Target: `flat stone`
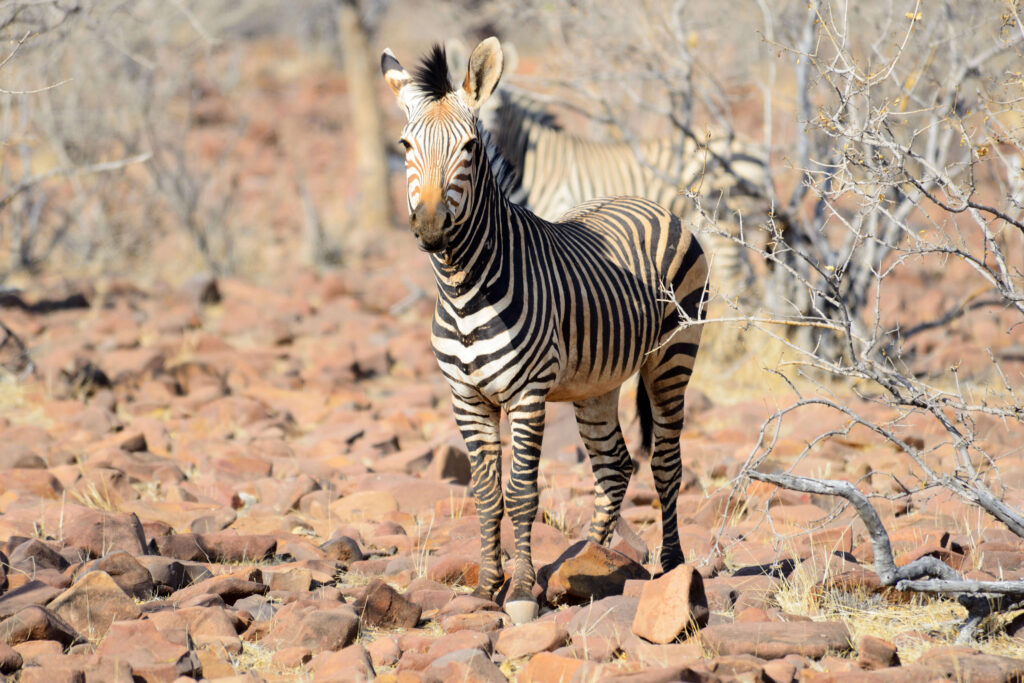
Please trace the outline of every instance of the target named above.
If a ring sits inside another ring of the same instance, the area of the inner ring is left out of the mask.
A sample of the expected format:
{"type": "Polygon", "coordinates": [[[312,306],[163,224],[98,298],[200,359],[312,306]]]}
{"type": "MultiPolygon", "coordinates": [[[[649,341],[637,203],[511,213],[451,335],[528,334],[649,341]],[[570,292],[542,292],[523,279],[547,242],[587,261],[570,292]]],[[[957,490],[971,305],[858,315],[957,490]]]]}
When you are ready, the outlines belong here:
{"type": "Polygon", "coordinates": [[[547,652],[543,652],[532,657],[522,671],[518,680],[522,683],[557,683],[575,680],[574,675],[584,664],[583,660],[547,652]]]}
{"type": "Polygon", "coordinates": [[[499,633],[495,646],[496,650],[510,659],[517,659],[534,655],[540,652],[552,651],[566,644],[569,635],[566,629],[550,620],[524,624],[504,629],[499,633]]]}
{"type": "Polygon", "coordinates": [[[846,654],[852,650],[849,630],[846,625],[838,622],[766,622],[762,623],[739,623],[714,625],[704,628],[699,635],[701,644],[714,655],[734,655],[747,654],[766,659],[778,659],[794,653],[813,659],[820,659],[830,654],[846,654]]]}

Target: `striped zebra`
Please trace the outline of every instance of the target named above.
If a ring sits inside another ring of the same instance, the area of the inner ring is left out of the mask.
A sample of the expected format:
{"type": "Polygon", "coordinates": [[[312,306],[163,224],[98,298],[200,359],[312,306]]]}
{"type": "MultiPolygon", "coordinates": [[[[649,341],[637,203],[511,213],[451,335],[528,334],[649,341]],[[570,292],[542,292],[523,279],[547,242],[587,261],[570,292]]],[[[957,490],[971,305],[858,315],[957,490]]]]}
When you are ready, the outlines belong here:
{"type": "MultiPolygon", "coordinates": [[[[493,142],[516,173],[508,178],[506,190],[512,201],[526,206],[540,216],[553,221],[578,203],[598,197],[626,194],[646,197],[685,219],[696,213],[687,192],[696,191],[706,212],[716,218],[717,230],[738,238],[740,227],[734,214],[763,208],[764,202],[757,201],[765,185],[767,166],[763,152],[754,145],[726,135],[713,135],[698,144],[693,136],[685,136],[682,140],[663,138],[644,141],[634,146],[623,142],[600,142],[565,132],[545,105],[521,89],[502,85],[479,115],[493,142]]],[[[718,289],[733,297],[750,285],[753,275],[744,248],[728,237],[704,231],[713,247],[713,275],[718,289]]],[[[697,224],[715,231],[715,226],[698,219],[697,224]]]]}
{"type": "Polygon", "coordinates": [[[676,506],[681,477],[680,433],[683,426],[684,393],[695,361],[702,325],[680,325],[680,319],[702,320],[708,268],[700,244],[675,216],[650,200],[634,197],[609,198],[583,203],[554,224],[511,202],[501,189],[509,171],[478,121],[479,106],[491,95],[502,73],[503,55],[497,38],[483,40],[471,55],[462,87],[452,87],[443,48],[435,46],[411,76],[388,49],[382,54],[381,69],[408,120],[400,140],[406,151],[407,197],[412,231],[420,249],[430,255],[438,292],[432,326],[432,348],[451,389],[454,414],[469,451],[472,489],[481,525],[481,562],[476,595],[491,598],[503,583],[499,536],[501,515],[509,513],[514,531],[512,575],[505,606],[515,622],[530,620],[538,611],[531,590],[536,580],[529,541],[538,506],[538,472],[547,401],[571,401],[595,477],[595,508],[587,537],[600,544],[608,540],[633,468],[617,416],[619,385],[639,371],[638,401],[645,450],[652,450],[651,464],[662,509],[662,566],[666,571],[684,562],[677,529],[676,506]],[[511,474],[503,499],[501,491],[500,410],[508,415],[512,434],[511,474]]]}

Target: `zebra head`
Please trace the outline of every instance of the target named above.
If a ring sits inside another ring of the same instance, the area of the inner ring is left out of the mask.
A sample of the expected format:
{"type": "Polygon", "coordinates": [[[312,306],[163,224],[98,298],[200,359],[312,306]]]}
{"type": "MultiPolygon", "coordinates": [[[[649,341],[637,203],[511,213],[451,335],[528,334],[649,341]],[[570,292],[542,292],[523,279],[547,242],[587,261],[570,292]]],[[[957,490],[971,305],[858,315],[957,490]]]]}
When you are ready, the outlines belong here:
{"type": "Polygon", "coordinates": [[[481,42],[470,56],[467,72],[460,88],[456,89],[451,83],[444,49],[436,44],[411,76],[387,48],[381,56],[381,69],[385,80],[394,93],[408,120],[399,139],[405,150],[407,178],[407,196],[411,227],[421,250],[437,253],[446,247],[450,230],[465,221],[471,214],[478,148],[482,143],[478,139],[477,118],[480,107],[493,91],[502,75],[503,57],[498,38],[490,37],[481,42]]]}

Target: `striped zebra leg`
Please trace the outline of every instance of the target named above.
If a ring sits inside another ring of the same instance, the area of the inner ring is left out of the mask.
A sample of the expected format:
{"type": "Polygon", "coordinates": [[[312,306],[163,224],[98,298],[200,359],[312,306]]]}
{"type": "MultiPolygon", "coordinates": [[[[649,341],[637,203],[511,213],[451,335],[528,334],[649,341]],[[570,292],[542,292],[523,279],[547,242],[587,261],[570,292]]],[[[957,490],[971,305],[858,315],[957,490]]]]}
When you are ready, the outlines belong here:
{"type": "Polygon", "coordinates": [[[514,532],[513,573],[506,603],[526,602],[535,603],[532,592],[535,581],[535,570],[532,562],[531,547],[532,526],[536,518],[538,509],[538,472],[545,418],[545,395],[527,396],[507,411],[511,428],[513,449],[510,478],[507,485],[505,500],[506,510],[511,518],[514,532]]]}
{"type": "Polygon", "coordinates": [[[618,418],[618,402],[619,388],[606,394],[575,403],[576,419],[580,434],[590,456],[595,480],[595,494],[594,511],[589,532],[588,539],[603,545],[609,537],[619,514],[621,505],[633,468],[633,464],[624,441],[618,418]]]}
{"type": "Polygon", "coordinates": [[[453,408],[456,420],[468,449],[471,469],[471,486],[481,529],[481,562],[478,585],[473,594],[490,600],[505,580],[500,559],[500,526],[503,513],[503,504],[501,484],[501,449],[499,433],[500,408],[482,400],[472,401],[453,392],[453,408]]]}
{"type": "Polygon", "coordinates": [[[642,378],[650,396],[653,421],[653,449],[651,459],[651,469],[661,506],[662,530],[661,566],[663,571],[668,571],[685,562],[678,531],[677,507],[682,471],[680,437],[684,422],[684,392],[689,381],[696,351],[696,344],[676,343],[669,346],[661,360],[654,367],[647,366],[642,372],[642,378]]]}

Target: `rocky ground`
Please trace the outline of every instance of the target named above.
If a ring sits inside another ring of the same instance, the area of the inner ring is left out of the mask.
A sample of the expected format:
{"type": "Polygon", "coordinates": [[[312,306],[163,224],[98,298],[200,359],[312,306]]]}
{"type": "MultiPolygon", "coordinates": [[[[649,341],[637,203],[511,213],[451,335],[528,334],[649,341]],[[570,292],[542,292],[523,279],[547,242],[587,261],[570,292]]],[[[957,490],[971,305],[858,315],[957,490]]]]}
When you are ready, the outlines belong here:
{"type": "MultiPolygon", "coordinates": [[[[1022,620],[999,623],[977,648],[951,646],[952,623],[964,614],[954,602],[915,600],[880,588],[864,529],[848,510],[827,518],[834,501],[755,484],[735,491],[732,484],[778,398],[726,399],[710,389],[716,378],[706,362],[694,381],[684,442],[687,471],[679,509],[683,543],[690,564],[652,581],[657,568],[617,535],[610,549],[582,543],[592,504],[591,477],[569,409],[551,406],[541,471],[541,512],[533,532],[542,614],[534,623],[513,627],[498,604],[469,596],[478,568],[478,524],[468,486],[468,465],[427,340],[433,285],[417,253],[396,233],[395,245],[361,271],[281,273],[271,285],[196,277],[178,288],[101,279],[88,284],[41,280],[21,297],[4,299],[1,318],[28,345],[36,370],[17,382],[9,372],[0,388],[0,671],[24,682],[239,680],[521,681],[820,680],[1021,680],[1024,668],[1016,635],[1022,620]]],[[[893,504],[878,501],[902,561],[932,553],[977,578],[1020,578],[1024,550],[1019,539],[941,492],[925,491],[893,504]]],[[[915,478],[907,460],[856,429],[796,457],[837,416],[809,410],[784,425],[770,465],[810,474],[861,479],[882,493],[915,478]]],[[[627,493],[623,516],[652,549],[659,543],[659,513],[649,468],[641,467],[627,493]]],[[[1003,462],[1000,472],[1009,502],[1020,504],[1024,465],[1003,462]]],[[[942,440],[932,425],[908,418],[898,428],[926,446],[942,440]]],[[[992,445],[1012,451],[1016,436],[997,423],[978,427],[992,445]]],[[[17,359],[8,344],[0,361],[17,370],[17,359]]],[[[952,458],[941,446],[931,454],[937,465],[952,458]]],[[[854,402],[869,415],[884,419],[881,409],[854,402]]]]}

